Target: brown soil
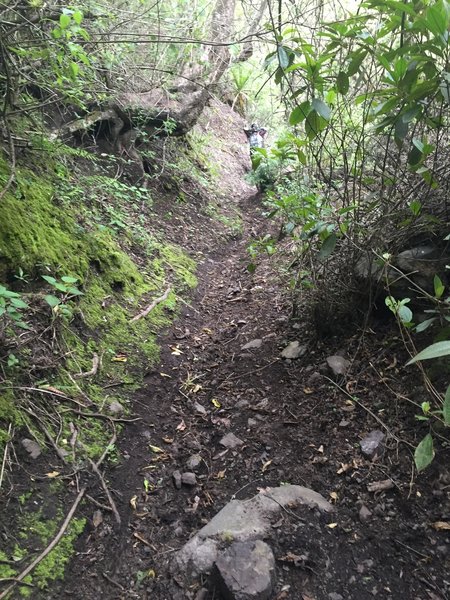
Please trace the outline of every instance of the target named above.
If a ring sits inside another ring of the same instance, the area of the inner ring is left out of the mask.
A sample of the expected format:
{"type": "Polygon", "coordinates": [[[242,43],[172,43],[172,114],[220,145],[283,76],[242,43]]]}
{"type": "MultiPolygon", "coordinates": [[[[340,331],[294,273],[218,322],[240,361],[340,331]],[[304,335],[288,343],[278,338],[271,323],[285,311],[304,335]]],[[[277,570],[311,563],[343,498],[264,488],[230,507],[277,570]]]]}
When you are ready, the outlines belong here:
{"type": "MultiPolygon", "coordinates": [[[[227,174],[229,208],[238,207],[244,216],[244,233],[240,239],[220,239],[205,254],[199,270],[199,288],[175,325],[161,336],[162,362],[146,375],[145,385],[135,398],[134,414],[141,419],[126,427],[119,442],[120,463],[105,475],[123,521],[118,528],[109,512],[102,510],[103,522],[95,527],[92,518],[96,507],[88,503],[82,508],[90,523],[77,546],[77,554],[68,567],[65,582],[36,597],[48,600],[141,599],[163,600],[193,598],[202,581],[185,588],[170,575],[169,565],[172,554],[232,498],[250,498],[258,489],[287,482],[311,487],[336,505],[336,512],[327,518],[299,510],[283,514],[276,530],[277,599],[307,600],[370,599],[441,600],[449,597],[448,558],[450,531],[434,529],[433,523],[449,520],[450,472],[443,459],[444,449],[427,473],[417,476],[412,469],[412,450],[426,431],[414,418],[416,409],[403,398],[412,395],[421,402],[422,382],[404,368],[405,358],[400,340],[396,338],[394,325],[378,324],[378,330],[344,339],[317,340],[304,319],[289,320],[290,303],[281,284],[276,259],[264,259],[254,274],[249,274],[246,245],[268,227],[261,214],[261,197],[240,181],[238,190],[232,186],[233,172],[227,174]],[[372,461],[363,457],[358,444],[363,436],[374,429],[383,429],[388,427],[384,454],[372,461]],[[195,487],[174,488],[172,477],[173,470],[187,471],[186,460],[197,452],[203,459],[195,487]],[[324,359],[338,352],[353,361],[349,374],[333,383],[324,359]],[[293,339],[309,346],[305,355],[293,362],[282,359],[279,352],[293,339]],[[238,451],[225,450],[218,442],[230,430],[245,443],[238,451]],[[393,488],[375,493],[368,491],[368,484],[390,479],[393,488]],[[242,350],[243,344],[258,337],[264,341],[259,349],[242,350]],[[365,518],[360,515],[362,505],[372,513],[365,518]],[[204,415],[195,408],[196,401],[207,410],[204,415]]],[[[108,504],[100,489],[95,500],[108,504]]],[[[210,589],[208,598],[219,598],[215,589],[210,589]]]]}

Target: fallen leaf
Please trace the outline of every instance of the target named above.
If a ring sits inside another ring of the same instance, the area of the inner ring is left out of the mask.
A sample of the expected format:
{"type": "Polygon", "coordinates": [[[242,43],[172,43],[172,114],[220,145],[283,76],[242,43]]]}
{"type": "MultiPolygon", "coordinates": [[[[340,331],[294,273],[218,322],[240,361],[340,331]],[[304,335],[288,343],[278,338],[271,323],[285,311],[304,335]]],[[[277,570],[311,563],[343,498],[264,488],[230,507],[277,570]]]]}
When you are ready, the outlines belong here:
{"type": "Polygon", "coordinates": [[[134,511],[135,510],[137,509],[137,495],[134,495],[130,500],[130,504],[134,511]]]}
{"type": "Polygon", "coordinates": [[[164,442],[168,444],[172,444],[174,440],[174,438],[165,437],[163,438],[162,438],[164,442]]]}
{"type": "Polygon", "coordinates": [[[51,472],[46,473],[46,476],[49,478],[54,478],[61,474],[57,471],[53,471],[51,472]]]}
{"type": "Polygon", "coordinates": [[[211,398],[211,403],[217,408],[221,408],[221,404],[220,403],[217,399],[213,398],[212,400],[211,398]]]}
{"type": "Polygon", "coordinates": [[[353,465],[349,463],[343,464],[345,463],[341,463],[341,466],[337,472],[337,474],[342,474],[346,472],[352,468],[353,466],[353,465]]]}
{"type": "Polygon", "coordinates": [[[450,530],[450,522],[439,521],[432,523],[432,527],[437,531],[450,530]]]}
{"type": "Polygon", "coordinates": [[[327,524],[326,526],[331,529],[333,529],[337,527],[338,523],[329,523],[331,524],[327,524]]]}
{"type": "Polygon", "coordinates": [[[269,467],[272,462],[272,460],[269,460],[265,462],[262,467],[262,473],[264,473],[268,467],[269,467]]]}
{"type": "Polygon", "coordinates": [[[214,332],[210,329],[206,327],[205,328],[204,326],[203,331],[206,333],[210,335],[214,332]]]}
{"type": "Polygon", "coordinates": [[[126,363],[127,361],[127,357],[124,355],[116,355],[111,359],[113,363],[114,362],[119,362],[126,363]]]}
{"type": "Polygon", "coordinates": [[[176,428],[177,431],[184,431],[186,429],[186,425],[183,419],[178,425],[176,428]]]}
{"type": "Polygon", "coordinates": [[[147,577],[153,579],[157,578],[156,577],[156,572],[152,569],[150,569],[147,573],[147,577]]]}
{"type": "Polygon", "coordinates": [[[162,453],[165,451],[160,448],[156,446],[149,444],[149,447],[152,452],[157,453],[162,453]]]}
{"type": "Polygon", "coordinates": [[[308,395],[313,394],[314,392],[314,390],[310,388],[307,387],[303,389],[303,392],[308,395]]]}
{"type": "Polygon", "coordinates": [[[172,354],[173,355],[179,356],[179,355],[183,354],[183,353],[179,347],[179,345],[175,345],[177,346],[171,346],[172,354]]]}
{"type": "Polygon", "coordinates": [[[160,372],[160,376],[167,378],[173,378],[170,375],[162,372],[160,372]]]}
{"type": "Polygon", "coordinates": [[[322,445],[318,448],[318,452],[323,453],[324,451],[324,446],[322,445]]]}
{"type": "Polygon", "coordinates": [[[337,493],[333,491],[334,492],[330,492],[330,494],[329,494],[333,502],[336,503],[338,500],[338,495],[337,493]]]}
{"type": "Polygon", "coordinates": [[[97,528],[103,521],[103,516],[101,511],[100,510],[96,510],[93,515],[92,521],[95,528],[97,528]]]}
{"type": "Polygon", "coordinates": [[[226,469],[220,471],[215,475],[215,479],[223,479],[225,477],[226,469]]]}

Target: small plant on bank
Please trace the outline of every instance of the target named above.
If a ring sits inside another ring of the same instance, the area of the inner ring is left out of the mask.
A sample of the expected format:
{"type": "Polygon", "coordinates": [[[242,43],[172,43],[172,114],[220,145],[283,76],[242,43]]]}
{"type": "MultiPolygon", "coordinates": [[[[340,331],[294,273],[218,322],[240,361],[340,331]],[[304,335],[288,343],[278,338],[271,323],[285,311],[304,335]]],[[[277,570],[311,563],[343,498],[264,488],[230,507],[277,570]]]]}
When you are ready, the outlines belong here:
{"type": "Polygon", "coordinates": [[[48,283],[57,291],[61,292],[63,295],[58,297],[53,294],[49,294],[45,295],[44,299],[51,308],[54,317],[60,315],[70,320],[73,316],[73,312],[72,307],[67,303],[74,297],[83,295],[76,285],[80,279],[68,276],[62,276],[60,280],[57,279],[51,276],[41,276],[48,283]]]}
{"type": "Polygon", "coordinates": [[[0,321],[3,320],[4,322],[13,324],[23,329],[30,329],[23,319],[22,310],[27,309],[28,305],[22,298],[21,294],[9,290],[4,286],[0,284],[0,321]]]}
{"type": "MultiPolygon", "coordinates": [[[[441,322],[441,330],[437,335],[437,340],[441,336],[446,336],[448,327],[446,323],[450,322],[450,295],[443,302],[443,296],[445,292],[445,287],[439,276],[435,275],[433,280],[434,296],[428,295],[428,299],[433,302],[434,307],[424,312],[435,315],[415,326],[413,322],[413,312],[407,305],[410,301],[409,297],[397,300],[392,296],[386,297],[385,303],[394,314],[408,336],[410,330],[419,333],[426,330],[436,322],[441,322]]],[[[434,406],[428,401],[420,403],[421,413],[415,416],[418,421],[429,421],[431,431],[427,433],[417,446],[414,453],[414,459],[417,470],[420,472],[430,465],[435,456],[434,443],[432,432],[433,422],[437,421],[443,423],[445,427],[450,427],[450,384],[443,398],[437,392],[433,393],[434,406]]],[[[440,340],[428,346],[409,361],[406,366],[422,361],[441,358],[450,355],[450,340],[440,340]]]]}

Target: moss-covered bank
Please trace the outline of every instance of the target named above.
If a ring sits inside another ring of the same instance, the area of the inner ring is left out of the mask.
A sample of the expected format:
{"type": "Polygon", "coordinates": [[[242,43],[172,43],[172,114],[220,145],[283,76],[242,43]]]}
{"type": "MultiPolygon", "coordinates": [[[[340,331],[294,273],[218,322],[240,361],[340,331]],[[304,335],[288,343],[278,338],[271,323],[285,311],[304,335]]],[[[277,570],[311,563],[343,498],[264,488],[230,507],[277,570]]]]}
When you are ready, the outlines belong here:
{"type": "MultiPolygon", "coordinates": [[[[43,452],[54,452],[49,436],[58,448],[67,467],[61,464],[61,471],[82,468],[87,456],[95,460],[106,450],[112,434],[112,422],[89,416],[89,412],[108,415],[111,401],[119,402],[127,414],[130,390],[135,389],[150,366],[158,361],[157,334],[173,320],[177,312],[177,299],[196,285],[194,261],[179,248],[165,241],[162,232],[151,230],[152,197],[148,190],[117,181],[100,170],[96,158],[86,159],[88,174],[82,175],[72,151],[57,151],[50,145],[38,160],[33,154],[22,158],[15,171],[14,183],[3,198],[0,208],[0,284],[17,293],[28,306],[20,309],[21,319],[30,329],[20,329],[8,312],[0,315],[0,459],[12,434],[20,453],[20,437],[32,437],[38,441],[43,452]],[[146,317],[132,322],[133,317],[170,285],[171,293],[146,317]],[[82,378],[76,376],[91,370],[94,356],[99,356],[99,368],[93,376],[82,378]],[[72,286],[83,295],[64,291],[63,277],[77,279],[72,286]],[[51,308],[45,296],[52,296],[59,303],[51,308]],[[61,286],[49,283],[42,276],[53,277],[61,286]],[[59,392],[71,401],[58,399],[59,392]],[[84,407],[82,417],[75,413],[84,407]],[[77,442],[72,442],[75,428],[77,442]]],[[[17,576],[31,549],[43,548],[51,540],[66,511],[58,498],[64,493],[53,494],[54,512],[52,517],[45,516],[46,498],[53,496],[49,486],[57,486],[58,476],[45,482],[29,482],[28,488],[22,488],[23,507],[19,497],[11,500],[22,514],[0,554],[0,578],[17,576]],[[23,508],[40,507],[29,514],[23,508]]],[[[15,593],[32,597],[52,579],[61,577],[73,550],[73,542],[83,529],[85,520],[76,518],[60,543],[26,581],[36,587],[20,586],[15,593]]],[[[0,190],[8,178],[7,157],[0,157],[0,190]]],[[[114,448],[109,448],[109,455],[118,460],[114,448]]]]}

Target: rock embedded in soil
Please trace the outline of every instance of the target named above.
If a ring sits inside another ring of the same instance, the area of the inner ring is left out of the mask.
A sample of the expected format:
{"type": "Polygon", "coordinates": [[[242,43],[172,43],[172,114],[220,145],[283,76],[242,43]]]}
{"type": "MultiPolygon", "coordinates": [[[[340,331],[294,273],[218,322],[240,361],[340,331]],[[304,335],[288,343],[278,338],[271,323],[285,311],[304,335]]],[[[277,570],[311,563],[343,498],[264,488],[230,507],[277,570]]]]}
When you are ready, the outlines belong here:
{"type": "Polygon", "coordinates": [[[192,471],[195,471],[200,468],[201,465],[203,460],[200,454],[194,454],[190,456],[186,462],[186,466],[192,471]]]}
{"type": "Polygon", "coordinates": [[[319,494],[305,487],[294,485],[288,485],[275,488],[269,488],[248,500],[232,500],[218,513],[174,555],[172,566],[173,571],[188,577],[194,577],[202,573],[210,572],[224,543],[228,541],[236,542],[262,539],[273,533],[272,524],[279,516],[284,507],[289,507],[290,511],[296,506],[303,505],[324,512],[330,512],[335,509],[319,494]]]}
{"type": "Polygon", "coordinates": [[[212,579],[227,600],[269,600],[272,596],[275,580],[275,560],[272,550],[269,545],[260,540],[243,542],[235,542],[219,554],[215,563],[212,579]]]}
{"type": "Polygon", "coordinates": [[[363,523],[368,521],[372,515],[372,512],[364,505],[362,505],[359,511],[359,521],[363,523]]]}
{"type": "Polygon", "coordinates": [[[175,488],[177,489],[181,489],[182,483],[181,475],[180,471],[177,470],[173,472],[172,476],[175,488]]]}
{"type": "Polygon", "coordinates": [[[350,365],[350,361],[338,355],[334,355],[327,358],[326,361],[333,374],[337,376],[341,376],[345,375],[350,365]]]}
{"type": "Polygon", "coordinates": [[[281,357],[288,359],[294,359],[298,358],[306,353],[307,347],[306,345],[301,346],[298,341],[292,341],[287,345],[281,353],[281,357]]]}
{"type": "Polygon", "coordinates": [[[369,458],[373,458],[381,452],[382,448],[382,444],[385,437],[384,433],[379,430],[374,430],[361,440],[360,443],[361,450],[364,455],[369,458]]]}
{"type": "Polygon", "coordinates": [[[41,454],[41,450],[40,446],[36,441],[25,438],[21,440],[21,444],[23,447],[33,459],[34,459],[38,458],[41,454]]]}
{"type": "Polygon", "coordinates": [[[231,432],[222,437],[222,438],[219,443],[223,446],[230,449],[233,449],[237,447],[242,445],[244,442],[231,432]]]}
{"type": "Polygon", "coordinates": [[[181,482],[182,484],[187,486],[192,487],[197,485],[197,481],[196,476],[194,473],[190,472],[185,472],[181,474],[181,482]]]}
{"type": "Polygon", "coordinates": [[[115,415],[119,415],[123,413],[124,412],[124,408],[121,403],[116,400],[112,400],[108,405],[107,409],[110,414],[115,415]]]}
{"type": "Polygon", "coordinates": [[[255,339],[250,341],[243,346],[242,346],[241,350],[253,349],[257,349],[260,348],[263,342],[263,340],[261,339],[255,339]]]}

